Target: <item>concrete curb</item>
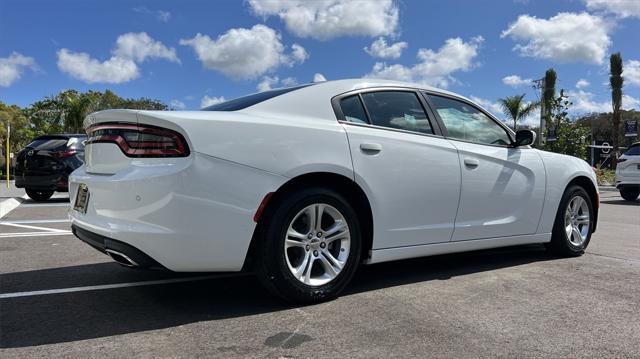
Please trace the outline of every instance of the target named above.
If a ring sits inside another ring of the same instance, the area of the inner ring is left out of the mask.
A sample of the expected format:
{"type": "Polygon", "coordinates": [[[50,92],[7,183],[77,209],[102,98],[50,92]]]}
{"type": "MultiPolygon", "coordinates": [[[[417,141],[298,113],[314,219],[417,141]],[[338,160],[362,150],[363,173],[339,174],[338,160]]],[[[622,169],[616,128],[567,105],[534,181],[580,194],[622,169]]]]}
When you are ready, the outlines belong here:
{"type": "Polygon", "coordinates": [[[601,192],[616,192],[619,190],[612,186],[598,186],[598,190],[601,192]]]}

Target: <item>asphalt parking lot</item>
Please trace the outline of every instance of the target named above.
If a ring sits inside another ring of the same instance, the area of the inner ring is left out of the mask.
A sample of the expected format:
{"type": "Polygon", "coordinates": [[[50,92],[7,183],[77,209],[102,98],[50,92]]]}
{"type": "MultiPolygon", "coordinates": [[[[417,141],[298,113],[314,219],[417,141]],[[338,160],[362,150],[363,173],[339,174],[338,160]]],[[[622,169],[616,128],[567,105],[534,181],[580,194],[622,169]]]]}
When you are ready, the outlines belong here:
{"type": "Polygon", "coordinates": [[[0,354],[3,358],[60,357],[366,357],[640,357],[640,203],[623,202],[615,192],[603,192],[598,232],[594,234],[586,256],[570,259],[549,257],[540,246],[525,246],[388,263],[361,268],[345,294],[330,303],[301,307],[284,304],[264,291],[252,276],[231,274],[175,274],[166,272],[131,270],[118,265],[71,235],[67,219],[68,197],[60,196],[42,205],[27,200],[0,219],[0,354]]]}

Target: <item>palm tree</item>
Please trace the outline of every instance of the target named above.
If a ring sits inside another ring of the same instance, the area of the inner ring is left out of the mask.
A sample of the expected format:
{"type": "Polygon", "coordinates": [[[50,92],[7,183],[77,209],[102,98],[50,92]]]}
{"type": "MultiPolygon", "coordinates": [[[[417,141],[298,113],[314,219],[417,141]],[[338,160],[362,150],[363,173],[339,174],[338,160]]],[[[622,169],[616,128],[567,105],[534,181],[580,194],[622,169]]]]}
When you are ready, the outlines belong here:
{"type": "Polygon", "coordinates": [[[620,108],[622,101],[622,89],[624,80],[622,76],[623,68],[620,52],[610,55],[610,85],[612,93],[613,121],[613,127],[612,131],[613,141],[613,155],[615,156],[612,160],[612,165],[615,170],[616,164],[619,148],[619,129],[621,118],[620,108]]]}
{"type": "Polygon", "coordinates": [[[503,112],[513,123],[513,130],[517,132],[517,125],[519,121],[528,116],[540,105],[535,102],[525,103],[524,98],[526,94],[519,95],[509,96],[505,98],[498,99],[498,102],[501,107],[503,112]]]}

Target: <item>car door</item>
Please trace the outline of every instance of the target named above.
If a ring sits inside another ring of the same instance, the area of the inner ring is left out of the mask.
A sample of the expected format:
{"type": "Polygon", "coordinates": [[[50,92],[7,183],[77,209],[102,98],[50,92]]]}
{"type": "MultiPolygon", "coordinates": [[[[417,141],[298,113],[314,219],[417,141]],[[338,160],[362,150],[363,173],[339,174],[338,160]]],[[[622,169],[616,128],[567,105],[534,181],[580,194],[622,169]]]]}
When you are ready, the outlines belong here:
{"type": "Polygon", "coordinates": [[[373,216],[374,236],[373,249],[391,248],[449,241],[453,232],[460,190],[460,166],[456,148],[440,135],[440,131],[435,122],[428,118],[424,100],[417,92],[405,89],[387,89],[346,95],[334,99],[334,107],[347,133],[351,152],[356,182],[365,190],[370,201],[373,216]]]}
{"type": "Polygon", "coordinates": [[[460,200],[452,241],[468,240],[531,234],[535,233],[541,216],[545,193],[545,170],[541,159],[536,150],[529,147],[513,147],[511,137],[503,125],[467,101],[451,97],[428,95],[429,102],[441,122],[446,129],[446,136],[457,149],[461,163],[462,185],[460,200]]]}

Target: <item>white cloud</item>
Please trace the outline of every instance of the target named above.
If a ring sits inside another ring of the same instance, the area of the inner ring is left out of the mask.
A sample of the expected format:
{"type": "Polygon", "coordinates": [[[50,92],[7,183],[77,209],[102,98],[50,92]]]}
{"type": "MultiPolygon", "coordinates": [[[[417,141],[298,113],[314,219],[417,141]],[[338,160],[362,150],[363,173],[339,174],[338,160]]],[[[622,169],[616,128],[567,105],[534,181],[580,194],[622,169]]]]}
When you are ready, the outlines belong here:
{"type": "Polygon", "coordinates": [[[589,86],[591,84],[585,79],[580,79],[576,82],[575,87],[578,89],[583,89],[589,86]]]}
{"type": "Polygon", "coordinates": [[[170,20],[172,14],[168,11],[160,10],[152,10],[144,6],[139,6],[141,7],[136,7],[132,9],[134,11],[140,13],[154,16],[157,20],[161,22],[166,23],[170,20]]]}
{"type": "Polygon", "coordinates": [[[318,1],[296,0],[249,0],[248,3],[254,13],[265,18],[271,16],[277,16],[284,22],[288,31],[300,37],[309,37],[321,40],[326,40],[342,36],[351,36],[358,35],[371,36],[390,35],[394,33],[398,24],[399,13],[397,5],[391,0],[379,0],[375,1],[363,0],[328,0],[318,1]]]}
{"type": "Polygon", "coordinates": [[[517,75],[510,75],[503,78],[502,77],[502,82],[506,85],[516,88],[525,85],[530,85],[533,79],[527,78],[524,79],[517,75]]]}
{"type": "Polygon", "coordinates": [[[640,86],[640,60],[630,60],[625,63],[623,69],[623,75],[625,83],[636,86],[640,86]]]}
{"type": "Polygon", "coordinates": [[[291,66],[295,63],[302,63],[308,56],[306,50],[298,44],[292,45],[292,53],[287,55],[283,52],[285,48],[281,41],[280,35],[274,30],[264,25],[258,24],[249,29],[243,28],[237,28],[231,29],[214,40],[208,36],[198,33],[194,38],[180,40],[181,45],[191,46],[204,67],[221,72],[226,75],[236,79],[253,79],[283,64],[291,66]]]}
{"type": "Polygon", "coordinates": [[[379,37],[369,47],[365,47],[364,51],[373,57],[376,57],[388,59],[396,59],[400,57],[403,50],[408,46],[407,42],[398,42],[388,45],[386,41],[383,37],[379,37]]]}
{"type": "Polygon", "coordinates": [[[275,86],[276,86],[280,79],[276,76],[272,77],[266,76],[264,76],[261,82],[258,83],[257,87],[256,87],[259,92],[262,92],[270,90],[275,86]]]}
{"type": "Polygon", "coordinates": [[[115,84],[127,82],[139,77],[139,71],[138,67],[134,61],[117,57],[112,57],[108,60],[101,62],[92,58],[86,53],[75,53],[66,49],[62,49],[57,52],[57,65],[60,71],[64,72],[77,79],[90,83],[110,83],[115,84]]]}
{"type": "MultiPolygon", "coordinates": [[[[573,104],[570,108],[570,112],[578,114],[591,113],[609,113],[613,112],[611,100],[599,101],[593,98],[596,96],[593,93],[580,90],[578,91],[568,91],[566,94],[573,104]]],[[[626,110],[635,109],[640,109],[640,100],[624,93],[622,100],[622,108],[626,110]]]]}
{"type": "Polygon", "coordinates": [[[474,66],[474,60],[478,53],[480,47],[484,40],[481,36],[472,38],[468,43],[459,38],[454,38],[448,39],[442,47],[436,51],[429,49],[419,49],[417,56],[419,62],[410,67],[399,64],[388,65],[384,63],[379,62],[375,64],[372,70],[366,77],[374,78],[389,79],[410,82],[416,82],[444,88],[448,87],[450,83],[456,81],[451,75],[458,71],[470,71],[474,66]]]}
{"type": "Polygon", "coordinates": [[[327,81],[327,80],[323,74],[319,73],[315,73],[313,78],[312,82],[322,82],[327,81]]]}
{"type": "Polygon", "coordinates": [[[170,107],[176,109],[180,110],[184,110],[186,107],[185,103],[179,100],[175,99],[170,101],[170,107]]]}
{"type": "Polygon", "coordinates": [[[119,36],[116,42],[116,49],[112,52],[114,56],[126,59],[130,59],[138,63],[144,62],[147,58],[152,58],[165,59],[172,62],[181,63],[177,56],[174,48],[168,48],[159,41],[152,39],[149,35],[144,32],[140,33],[127,33],[119,36]]]}
{"type": "Polygon", "coordinates": [[[38,69],[36,62],[32,57],[28,57],[16,52],[12,52],[7,58],[0,58],[0,87],[9,87],[16,81],[20,79],[24,71],[28,69],[34,71],[38,69]]]}
{"type": "Polygon", "coordinates": [[[225,102],[226,100],[223,96],[217,97],[210,97],[206,95],[201,99],[200,107],[203,108],[214,105],[220,103],[225,102]]]}
{"type": "Polygon", "coordinates": [[[612,112],[612,106],[610,101],[604,101],[600,102],[595,100],[592,93],[581,90],[577,91],[570,91],[566,92],[568,99],[574,104],[569,108],[572,113],[589,113],[612,112]]]}
{"type": "Polygon", "coordinates": [[[640,1],[634,0],[585,0],[588,9],[594,11],[600,11],[608,13],[612,13],[620,17],[640,17],[640,1]]]}
{"type": "Polygon", "coordinates": [[[271,76],[264,76],[261,82],[259,82],[256,88],[260,92],[267,91],[277,87],[286,87],[295,85],[298,83],[296,78],[290,77],[285,78],[281,79],[277,76],[269,77],[271,76]]]}
{"type": "Polygon", "coordinates": [[[548,19],[541,19],[527,15],[522,15],[501,34],[501,38],[508,37],[520,43],[513,48],[523,56],[545,59],[561,63],[583,62],[602,65],[611,41],[608,35],[609,26],[602,18],[586,13],[560,13],[548,19]]]}
{"type": "Polygon", "coordinates": [[[119,36],[116,42],[116,48],[112,50],[112,57],[102,62],[83,52],[73,52],[65,48],[58,50],[57,55],[57,65],[60,70],[77,79],[90,83],[109,83],[116,84],[126,82],[139,77],[140,73],[138,65],[148,58],[157,59],[165,59],[172,62],[180,63],[174,48],[168,48],[160,42],[153,39],[143,32],[141,33],[129,33],[119,36]]]}
{"type": "Polygon", "coordinates": [[[300,64],[306,61],[309,57],[309,55],[305,48],[300,45],[296,43],[295,43],[291,46],[292,50],[290,56],[289,56],[293,63],[298,63],[300,64]]]}
{"type": "Polygon", "coordinates": [[[293,77],[288,77],[281,80],[281,84],[286,87],[297,85],[297,79],[293,77]]]}

